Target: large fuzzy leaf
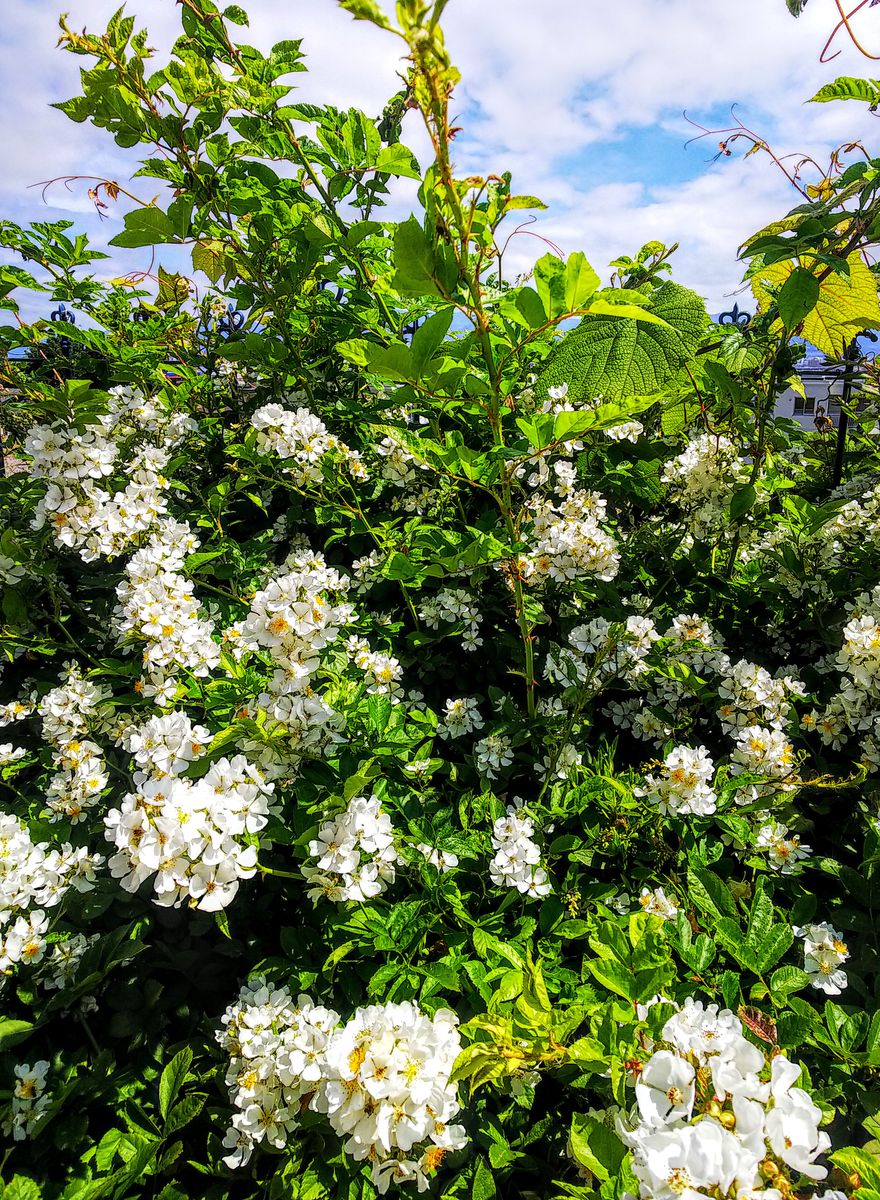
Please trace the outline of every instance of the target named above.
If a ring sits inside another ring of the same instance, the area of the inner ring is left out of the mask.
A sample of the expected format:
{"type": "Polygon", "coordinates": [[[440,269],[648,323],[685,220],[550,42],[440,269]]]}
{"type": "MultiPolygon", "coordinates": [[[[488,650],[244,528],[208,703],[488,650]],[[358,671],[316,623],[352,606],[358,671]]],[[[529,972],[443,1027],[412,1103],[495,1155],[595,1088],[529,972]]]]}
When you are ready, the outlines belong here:
{"type": "Polygon", "coordinates": [[[704,303],[697,294],[673,282],[665,282],[654,293],[650,316],[662,318],[663,325],[620,316],[588,315],[564,338],[538,379],[538,393],[544,395],[549,387],[568,383],[568,399],[576,403],[601,396],[610,401],[656,394],[693,354],[708,323],[708,317],[704,303]]]}
{"type": "MultiPolygon", "coordinates": [[[[841,359],[847,344],[864,328],[880,328],[880,307],[875,276],[863,263],[859,254],[855,253],[848,258],[849,276],[833,272],[819,281],[819,297],[811,311],[804,317],[801,328],[805,339],[831,358],[841,359]]],[[[761,310],[766,310],[775,297],[781,297],[783,289],[795,272],[806,269],[820,273],[814,261],[803,255],[799,263],[792,260],[779,261],[756,271],[752,279],[752,288],[761,310]]]]}

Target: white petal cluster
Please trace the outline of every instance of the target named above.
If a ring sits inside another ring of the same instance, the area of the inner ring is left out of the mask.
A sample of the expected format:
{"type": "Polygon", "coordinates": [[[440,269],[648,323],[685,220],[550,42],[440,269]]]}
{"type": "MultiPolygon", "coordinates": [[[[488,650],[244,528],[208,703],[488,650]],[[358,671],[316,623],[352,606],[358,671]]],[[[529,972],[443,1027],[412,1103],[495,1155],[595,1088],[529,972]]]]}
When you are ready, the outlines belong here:
{"type": "Polygon", "coordinates": [[[753,725],[741,729],[731,756],[731,775],[736,776],[743,774],[762,776],[763,782],[745,785],[739,792],[738,799],[740,803],[748,803],[760,798],[796,790],[796,766],[793,747],[782,731],[776,729],[753,725]]]}
{"type": "Polygon", "coordinates": [[[643,796],[664,815],[687,815],[708,816],[715,812],[717,796],[710,785],[714,774],[713,762],[706,748],[702,746],[695,749],[681,745],[671,750],[664,760],[662,773],[658,778],[650,774],[646,776],[646,786],[634,789],[635,794],[643,796]]]}
{"type": "Polygon", "coordinates": [[[175,710],[162,715],[151,717],[144,724],[131,726],[126,732],[123,745],[140,769],[151,775],[174,775],[182,773],[199,757],[205,752],[212,739],[210,731],[206,728],[194,724],[186,712],[175,710]]]}
{"type": "Polygon", "coordinates": [[[483,642],[478,630],[483,618],[478,604],[470,593],[462,588],[443,588],[435,595],[427,597],[419,606],[419,616],[430,629],[438,629],[442,623],[464,626],[461,642],[464,650],[475,651],[483,642]]]}
{"type": "Polygon", "coordinates": [[[33,1127],[52,1099],[46,1091],[46,1079],[50,1066],[48,1060],[40,1060],[33,1064],[25,1063],[17,1064],[14,1069],[14,1080],[11,1099],[3,1114],[2,1129],[5,1135],[11,1135],[14,1141],[22,1141],[32,1134],[33,1127]]]}
{"type": "Polygon", "coordinates": [[[348,591],[349,580],[327,565],[322,556],[309,553],[292,553],[280,573],[255,595],[240,631],[240,642],[249,651],[266,653],[277,666],[266,691],[256,698],[256,707],[287,727],[291,736],[301,748],[315,747],[334,735],[341,721],[313,688],[314,677],[320,666],[322,651],[335,641],[342,629],[352,618],[352,605],[334,599],[348,591]]]}
{"type": "Polygon", "coordinates": [[[324,1076],[324,1054],[329,1038],[341,1019],[335,1011],[315,1005],[308,996],[301,995],[295,1003],[287,988],[277,988],[257,978],[243,987],[236,1003],[228,1007],[222,1019],[223,1027],[215,1036],[230,1058],[225,1080],[236,1110],[223,1144],[230,1152],[224,1160],[233,1169],[245,1164],[261,1143],[281,1150],[299,1124],[298,1117],[304,1103],[313,1100],[324,1076]]]}
{"type": "Polygon", "coordinates": [[[718,715],[726,732],[735,734],[745,726],[760,724],[779,730],[789,715],[791,696],[804,696],[804,687],[799,681],[788,675],[773,677],[766,669],[746,660],[741,660],[725,669],[718,685],[718,694],[722,701],[718,715]]]}
{"type": "Polygon", "coordinates": [[[499,774],[513,763],[514,755],[513,745],[509,738],[500,733],[494,733],[486,736],[475,743],[474,748],[475,764],[480,774],[491,780],[498,778],[499,774]]]}
{"type": "Polygon", "coordinates": [[[482,728],[484,721],[478,710],[478,700],[472,697],[463,697],[455,699],[448,699],[445,704],[444,714],[438,723],[437,730],[439,736],[450,739],[454,739],[482,728]]]}
{"type": "Polygon", "coordinates": [[[404,693],[402,682],[403,669],[398,659],[391,655],[371,650],[368,644],[361,638],[351,638],[348,646],[356,666],[364,673],[368,695],[386,695],[392,698],[394,703],[399,703],[404,693]]]}
{"type": "Polygon", "coordinates": [[[204,677],[220,664],[220,648],[213,638],[213,625],[203,614],[191,581],[183,575],[185,558],[199,545],[188,525],[165,520],[150,537],[146,545],[135,553],[126,565],[124,578],[117,587],[117,607],[114,618],[120,645],[127,650],[144,643],[142,650],[144,678],[140,685],[144,693],[163,698],[173,694],[174,688],[165,689],[182,669],[204,677]]]}
{"type": "Polygon", "coordinates": [[[802,844],[799,835],[790,833],[787,827],[772,817],[760,826],[755,837],[755,848],[766,852],[768,856],[768,866],[784,875],[790,875],[797,871],[800,860],[808,858],[811,852],[811,846],[802,844]]]}
{"type": "Polygon", "coordinates": [[[109,689],[84,678],[77,664],[69,661],[65,666],[60,683],[44,695],[37,705],[36,712],[41,719],[43,738],[53,747],[53,763],[56,769],[48,784],[44,814],[52,823],[64,820],[74,824],[85,819],[89,810],[94,807],[110,780],[101,748],[87,736],[91,727],[103,725],[107,722],[109,689]]]}
{"type": "Polygon", "coordinates": [[[525,534],[531,548],[516,563],[526,581],[539,588],[550,582],[560,584],[588,576],[610,582],[617,574],[620,558],[616,540],[602,528],[601,522],[606,516],[606,501],[594,492],[567,489],[558,499],[537,497],[528,502],[527,511],[532,523],[525,534]]]}
{"type": "Polygon", "coordinates": [[[0,812],[0,972],[8,973],[11,967],[18,962],[37,963],[44,957],[47,944],[45,938],[50,923],[44,910],[59,905],[70,887],[82,892],[91,889],[94,883],[94,871],[104,860],[98,855],[91,855],[86,848],[76,848],[66,843],[55,849],[47,843],[34,843],[26,826],[16,816],[0,812]]]}
{"type": "Polygon", "coordinates": [[[657,887],[652,890],[644,886],[639,897],[639,903],[643,911],[651,915],[659,916],[666,920],[674,919],[679,911],[678,905],[672,897],[667,897],[662,887],[657,887]]]}
{"type": "Polygon", "coordinates": [[[552,890],[547,872],[542,865],[540,846],[532,839],[535,831],[534,822],[516,807],[510,805],[505,816],[495,820],[491,839],[494,852],[489,868],[491,881],[495,886],[516,888],[521,894],[536,897],[547,895],[552,890]]]}
{"type": "Polygon", "coordinates": [[[382,478],[401,488],[412,484],[418,479],[418,469],[427,470],[427,464],[421,462],[404,446],[390,436],[385,436],[374,448],[375,453],[382,459],[380,470],[382,478]]]}
{"type": "Polygon", "coordinates": [[[805,1090],[796,1086],[802,1069],[780,1053],[767,1062],[764,1053],[744,1036],[741,1021],[731,1012],[690,999],[666,1022],[661,1035],[668,1048],[656,1049],[636,1078],[636,1107],[629,1122],[618,1118],[618,1133],[633,1150],[633,1171],[638,1181],[640,1200],[675,1200],[679,1197],[711,1196],[726,1200],[747,1195],[780,1200],[803,1175],[812,1180],[823,1180],[828,1171],[815,1161],[830,1148],[830,1138],[819,1129],[823,1113],[805,1090]]]}
{"type": "Polygon", "coordinates": [[[596,617],[585,623],[574,627],[569,634],[569,646],[558,648],[549,654],[545,670],[546,678],[568,684],[585,685],[596,691],[616,677],[633,682],[645,673],[647,657],[660,636],[652,619],[641,615],[631,614],[621,623],[612,623],[602,617],[596,617]]]}
{"type": "Polygon", "coordinates": [[[425,858],[429,865],[434,866],[440,873],[446,873],[459,864],[459,858],[453,852],[434,847],[426,843],[418,843],[413,848],[425,858]]]}
{"type": "Polygon", "coordinates": [[[366,479],[367,473],[358,453],[353,451],[334,435],[330,434],[325,424],[304,406],[291,411],[276,402],[259,408],[251,417],[251,425],[257,432],[257,449],[264,454],[274,453],[285,462],[285,471],[291,475],[297,486],[303,487],[323,482],[326,470],[333,464],[343,465],[355,479],[366,479]]]}
{"type": "Polygon", "coordinates": [[[728,505],[734,491],[748,480],[750,469],[747,463],[739,457],[732,441],[724,436],[702,433],[692,438],[683,451],[665,464],[660,477],[662,481],[670,484],[673,496],[685,511],[688,525],[695,536],[707,536],[724,524],[728,505]]]}
{"type": "Polygon", "coordinates": [[[169,775],[154,777],[136,776],[137,790],[124,796],[119,808],[112,808],[104,819],[106,839],[117,848],[109,862],[111,872],[125,890],[134,892],[150,878],[156,904],[178,907],[185,902],[206,912],[225,908],[235,897],[241,880],[252,877],[257,868],[257,849],[254,835],[266,826],[270,813],[269,798],[273,787],[242,754],[216,761],[202,778],[195,780],[169,775]]]}
{"type": "Polygon", "coordinates": [[[812,986],[828,995],[837,995],[848,986],[847,974],[840,967],[849,957],[849,951],[839,932],[825,921],[792,928],[795,935],[803,940],[804,960],[804,970],[809,975],[812,986]]]}
{"type": "Polygon", "coordinates": [[[880,696],[880,587],[872,597],[867,610],[852,617],[843,629],[843,643],[838,655],[838,665],[841,671],[848,675],[858,688],[874,696],[880,696]]]}
{"type": "Polygon", "coordinates": [[[31,474],[50,481],[35,513],[34,529],[50,525],[56,544],[76,549],[85,561],[118,555],[143,538],[167,510],[167,481],[162,474],[174,449],[196,425],[192,418],[167,411],[159,400],[144,397],[140,392],[124,387],[111,389],[109,411],[83,430],[60,423],[33,426],[24,442],[24,452],[31,457],[31,474]]]}
{"type": "Polygon", "coordinates": [[[430,1018],[411,1002],[359,1008],[346,1024],[334,1011],[315,1005],[309,996],[301,995],[295,1003],[289,992],[257,980],[244,987],[237,1002],[227,1010],[217,1039],[231,1057],[226,1079],[236,1111],[223,1144],[231,1151],[225,1160],[232,1169],[246,1163],[260,1144],[283,1149],[297,1128],[299,1113],[306,1107],[325,1115],[348,1155],[371,1165],[374,1186],[383,1195],[391,1186],[413,1181],[422,1192],[448,1152],[463,1147],[467,1141],[463,1128],[452,1123],[459,1112],[457,1089],[448,1081],[461,1044],[454,1012],[440,1009],[430,1018]]]}
{"type": "Polygon", "coordinates": [[[316,863],[303,865],[302,872],[309,885],[308,896],[314,900],[323,897],[337,903],[348,901],[362,902],[379,895],[395,880],[396,868],[400,860],[395,844],[395,831],[377,796],[368,797],[354,797],[337,817],[323,823],[316,838],[309,843],[309,854],[316,863]]]}
{"type": "Polygon", "coordinates": [[[373,1182],[382,1195],[391,1185],[414,1181],[422,1191],[448,1151],[461,1148],[468,1142],[462,1126],[452,1124],[459,1111],[457,1088],[448,1081],[461,1046],[455,1013],[441,1008],[430,1018],[411,1002],[362,1007],[331,1039],[325,1053],[326,1075],[313,1107],[326,1114],[333,1130],[344,1140],[344,1150],[356,1160],[371,1162],[373,1182]]]}

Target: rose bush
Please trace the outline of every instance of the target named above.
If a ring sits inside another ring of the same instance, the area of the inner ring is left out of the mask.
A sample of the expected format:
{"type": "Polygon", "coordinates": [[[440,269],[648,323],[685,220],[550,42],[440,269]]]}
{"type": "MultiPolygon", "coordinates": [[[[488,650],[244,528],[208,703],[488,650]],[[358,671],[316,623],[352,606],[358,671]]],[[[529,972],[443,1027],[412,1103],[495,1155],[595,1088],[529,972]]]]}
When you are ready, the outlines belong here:
{"type": "Polygon", "coordinates": [[[2,306],[15,317],[26,289],[75,306],[90,319],[63,328],[21,318],[1,327],[8,476],[0,483],[3,677],[0,839],[0,1109],[7,1199],[368,1197],[399,1188],[451,1197],[788,1197],[880,1193],[880,1004],[875,917],[880,855],[880,472],[875,373],[856,336],[880,325],[871,250],[880,227],[880,162],[850,146],[793,211],[742,248],[759,312],[747,328],[714,324],[696,294],[668,279],[670,250],[656,242],[616,261],[607,287],[582,254],[542,256],[528,279],[510,280],[503,265],[518,213],[541,202],[512,192],[510,176],[455,177],[449,104],[457,79],[438,25],[445,1],[400,0],[394,21],[369,0],[342,0],[343,7],[403,40],[407,81],[377,120],[296,99],[281,79],[304,69],[297,41],[261,52],[232,38],[245,13],[184,0],[181,35],[167,64],[154,70],[145,33],[120,11],[101,37],[62,26],[66,49],[87,59],[80,95],[59,107],[144,153],[139,173],[165,184],[160,205],[111,180],[92,181],[97,205],[128,204],[116,247],[187,246],[208,290],[161,268],[107,283],[90,272],[100,255],[62,224],[0,225],[2,306]],[[843,366],[848,427],[814,433],[773,415],[779,393],[794,385],[806,338],[843,366]],[[382,208],[396,177],[419,180],[417,213],[389,221],[382,208]],[[425,171],[399,139],[405,113],[422,120],[434,154],[425,171]]]}

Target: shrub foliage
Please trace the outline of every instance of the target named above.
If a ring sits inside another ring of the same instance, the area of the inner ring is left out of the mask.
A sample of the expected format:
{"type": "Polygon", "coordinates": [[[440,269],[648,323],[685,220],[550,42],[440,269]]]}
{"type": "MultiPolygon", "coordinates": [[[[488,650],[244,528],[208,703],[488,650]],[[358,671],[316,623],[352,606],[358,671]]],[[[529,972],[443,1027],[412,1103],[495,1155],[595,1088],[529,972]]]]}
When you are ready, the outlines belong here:
{"type": "MultiPolygon", "coordinates": [[[[58,107],[142,155],[134,184],[91,180],[100,210],[126,201],[116,248],[185,247],[205,288],[162,266],[107,282],[95,250],[65,222],[0,226],[10,265],[0,267],[7,477],[0,483],[3,670],[0,839],[0,1107],[7,1200],[368,1197],[396,1188],[450,1197],[765,1197],[880,1193],[877,865],[880,860],[880,468],[875,371],[863,350],[880,317],[871,250],[880,228],[880,162],[853,145],[802,192],[800,204],[741,248],[758,312],[749,325],[714,323],[699,296],[669,278],[671,250],[655,242],[615,261],[607,287],[582,253],[543,255],[526,278],[510,279],[510,239],[539,199],[514,193],[510,175],[458,178],[450,103],[458,79],[438,24],[446,1],[399,0],[393,20],[371,0],[339,1],[402,42],[404,85],[377,118],[307,102],[288,77],[305,69],[297,40],[261,52],[237,39],[244,11],[183,0],[181,38],[159,67],[134,19],[119,12],[100,36],[61,25],[64,47],[85,60],[80,94],[58,107]],[[775,415],[779,394],[797,386],[805,338],[839,365],[843,416],[807,429],[775,415]],[[27,290],[82,313],[78,324],[22,320],[18,305],[27,290]],[[426,128],[433,154],[424,170],[399,137],[407,111],[426,128]],[[384,211],[396,179],[416,181],[415,213],[395,222],[384,211]]],[[[872,89],[841,79],[818,96],[872,101],[872,89]]]]}

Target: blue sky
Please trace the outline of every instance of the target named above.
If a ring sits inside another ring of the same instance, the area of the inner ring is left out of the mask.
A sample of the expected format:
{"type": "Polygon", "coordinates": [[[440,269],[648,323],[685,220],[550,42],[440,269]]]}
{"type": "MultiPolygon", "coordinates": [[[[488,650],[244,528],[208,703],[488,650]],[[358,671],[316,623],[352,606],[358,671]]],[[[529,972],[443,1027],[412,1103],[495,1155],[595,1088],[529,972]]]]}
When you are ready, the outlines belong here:
{"type": "MultiPolygon", "coordinates": [[[[837,74],[870,74],[870,66],[849,48],[830,66],[817,63],[819,49],[834,21],[832,0],[813,0],[799,22],[788,17],[783,0],[617,0],[450,0],[445,23],[450,50],[464,77],[454,104],[464,131],[455,143],[462,173],[513,170],[516,190],[541,196],[550,207],[532,228],[568,252],[581,248],[604,278],[610,258],[636,250],[645,240],[680,241],[675,275],[707,297],[711,312],[731,306],[741,275],[735,252],[745,235],[797,204],[797,195],[766,159],[714,159],[716,138],[684,146],[693,133],[681,110],[707,125],[728,124],[731,105],[782,153],[805,150],[820,158],[841,141],[863,136],[877,153],[878,120],[854,105],[804,105],[820,85],[837,74]]],[[[71,192],[55,187],[45,207],[32,183],[58,175],[79,173],[128,180],[137,162],[99,131],[73,124],[48,104],[76,93],[80,60],[55,48],[59,6],[46,0],[4,0],[0,70],[4,99],[0,215],[19,221],[70,218],[102,247],[120,227],[122,208],[99,222],[81,184],[71,192]]],[[[303,99],[356,105],[375,115],[397,86],[397,40],[344,14],[332,0],[251,0],[248,40],[264,48],[284,37],[303,37],[311,74],[294,77],[303,99]]],[[[137,0],[131,7],[161,53],[171,44],[179,17],[174,0],[137,0]]],[[[71,25],[101,32],[117,0],[67,0],[71,25]]],[[[544,248],[535,237],[519,236],[511,247],[507,268],[525,272],[544,248]]],[[[115,251],[104,272],[109,276],[148,265],[149,251],[115,251]]],[[[426,147],[415,114],[408,115],[404,137],[423,158],[426,147]]],[[[396,213],[412,204],[413,188],[404,183],[395,200],[396,213]]],[[[880,9],[867,9],[868,19],[880,28],[880,9]]]]}

